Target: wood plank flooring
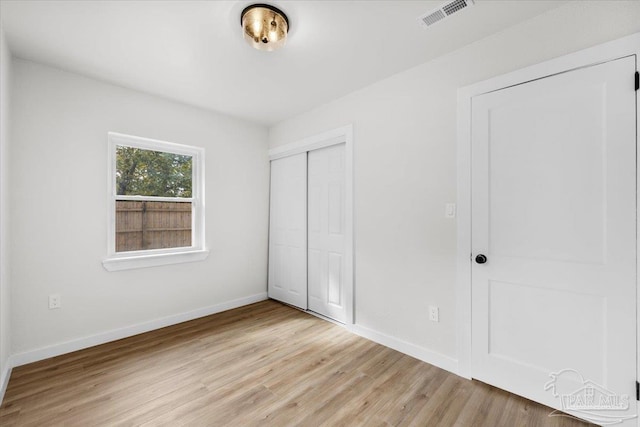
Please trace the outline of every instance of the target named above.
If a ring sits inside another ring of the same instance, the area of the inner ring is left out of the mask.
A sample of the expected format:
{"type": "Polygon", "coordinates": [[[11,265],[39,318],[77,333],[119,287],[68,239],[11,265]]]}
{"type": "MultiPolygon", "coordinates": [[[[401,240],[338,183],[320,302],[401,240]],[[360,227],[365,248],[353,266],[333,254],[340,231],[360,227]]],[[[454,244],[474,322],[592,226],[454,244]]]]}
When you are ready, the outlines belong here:
{"type": "Polygon", "coordinates": [[[490,426],[583,426],[587,424],[565,417],[548,417],[551,409],[481,383],[467,380],[352,334],[341,327],[273,301],[267,301],[20,367],[14,368],[0,412],[0,426],[158,426],[162,425],[219,426],[490,426]]]}

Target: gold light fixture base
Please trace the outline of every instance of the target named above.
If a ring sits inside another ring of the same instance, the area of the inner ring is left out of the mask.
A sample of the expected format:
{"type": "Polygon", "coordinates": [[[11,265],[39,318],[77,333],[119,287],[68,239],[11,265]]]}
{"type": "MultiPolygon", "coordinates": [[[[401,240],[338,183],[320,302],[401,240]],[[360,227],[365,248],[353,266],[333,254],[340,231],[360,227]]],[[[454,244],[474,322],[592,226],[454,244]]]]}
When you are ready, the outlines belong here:
{"type": "Polygon", "coordinates": [[[271,51],[281,48],[285,45],[289,26],[289,22],[287,16],[279,9],[271,5],[265,4],[254,4],[247,7],[242,11],[241,18],[244,39],[253,47],[260,50],[271,51]]]}

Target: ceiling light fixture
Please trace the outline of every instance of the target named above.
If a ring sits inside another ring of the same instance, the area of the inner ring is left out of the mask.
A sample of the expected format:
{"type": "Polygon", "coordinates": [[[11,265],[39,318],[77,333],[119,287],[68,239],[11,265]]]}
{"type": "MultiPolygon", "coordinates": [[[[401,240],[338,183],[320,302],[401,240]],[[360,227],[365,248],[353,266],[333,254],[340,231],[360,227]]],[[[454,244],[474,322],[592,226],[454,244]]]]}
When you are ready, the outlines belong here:
{"type": "Polygon", "coordinates": [[[243,29],[244,39],[253,47],[260,50],[271,51],[284,47],[289,29],[289,22],[287,16],[280,10],[273,6],[265,4],[254,4],[247,7],[242,11],[241,18],[241,24],[243,29]]]}

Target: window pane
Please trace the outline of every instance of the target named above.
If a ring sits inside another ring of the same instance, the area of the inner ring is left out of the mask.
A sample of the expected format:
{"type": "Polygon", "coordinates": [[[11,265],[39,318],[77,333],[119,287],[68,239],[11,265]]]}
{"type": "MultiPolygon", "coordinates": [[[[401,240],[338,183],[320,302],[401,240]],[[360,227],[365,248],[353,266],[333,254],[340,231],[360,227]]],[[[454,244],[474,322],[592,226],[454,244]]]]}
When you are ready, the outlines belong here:
{"type": "Polygon", "coordinates": [[[171,197],[192,197],[192,156],[143,149],[125,146],[116,146],[116,185],[117,195],[129,195],[171,197]]]}
{"type": "Polygon", "coordinates": [[[192,245],[191,219],[192,215],[192,202],[121,201],[116,201],[116,252],[121,252],[154,249],[188,247],[192,245]]]}

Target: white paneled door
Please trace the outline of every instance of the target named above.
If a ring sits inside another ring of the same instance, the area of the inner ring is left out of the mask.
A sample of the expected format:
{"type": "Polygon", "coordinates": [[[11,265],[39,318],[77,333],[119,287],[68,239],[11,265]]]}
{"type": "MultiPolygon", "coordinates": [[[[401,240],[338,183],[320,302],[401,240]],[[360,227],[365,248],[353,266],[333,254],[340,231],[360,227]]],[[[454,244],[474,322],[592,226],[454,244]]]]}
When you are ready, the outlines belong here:
{"type": "MultiPolygon", "coordinates": [[[[563,396],[593,395],[604,394],[613,402],[617,397],[620,407],[577,409],[576,415],[588,419],[585,411],[610,419],[625,419],[636,414],[635,384],[636,378],[636,95],[633,85],[636,57],[628,57],[521,84],[472,98],[472,374],[475,378],[556,408],[576,409],[564,406],[563,396]]],[[[637,420],[627,421],[636,426],[637,420]]]]}
{"type": "Polygon", "coordinates": [[[269,297],[303,309],[307,309],[307,154],[303,153],[271,161],[271,184],[268,293],[269,297]]]}
{"type": "Polygon", "coordinates": [[[309,310],[342,322],[346,322],[345,237],[345,143],[308,152],[308,298],[309,310]]]}

